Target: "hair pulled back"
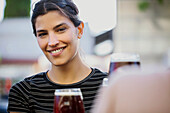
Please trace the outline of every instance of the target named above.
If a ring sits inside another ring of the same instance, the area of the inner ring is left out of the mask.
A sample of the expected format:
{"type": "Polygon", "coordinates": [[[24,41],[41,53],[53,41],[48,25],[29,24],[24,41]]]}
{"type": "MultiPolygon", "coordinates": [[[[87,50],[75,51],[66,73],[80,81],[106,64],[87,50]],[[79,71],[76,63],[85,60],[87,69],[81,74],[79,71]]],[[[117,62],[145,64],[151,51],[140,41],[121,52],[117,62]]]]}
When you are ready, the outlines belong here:
{"type": "Polygon", "coordinates": [[[36,19],[38,16],[47,14],[50,11],[55,11],[55,10],[60,12],[61,14],[70,19],[73,23],[75,27],[79,26],[81,22],[78,17],[78,13],[79,13],[77,6],[70,0],[39,0],[35,5],[33,11],[31,19],[33,30],[34,35],[36,36],[36,29],[35,27],[36,19]]]}

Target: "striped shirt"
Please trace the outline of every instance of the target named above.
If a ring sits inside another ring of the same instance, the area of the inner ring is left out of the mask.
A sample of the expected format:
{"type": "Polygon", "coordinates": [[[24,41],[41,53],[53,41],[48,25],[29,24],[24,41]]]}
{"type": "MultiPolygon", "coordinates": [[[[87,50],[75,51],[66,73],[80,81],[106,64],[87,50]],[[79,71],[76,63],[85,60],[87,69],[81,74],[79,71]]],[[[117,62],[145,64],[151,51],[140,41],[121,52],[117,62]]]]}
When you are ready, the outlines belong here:
{"type": "Polygon", "coordinates": [[[91,108],[92,108],[93,102],[100,87],[102,83],[103,77],[104,79],[107,75],[107,74],[102,72],[99,70],[95,68],[92,68],[92,70],[90,74],[84,79],[78,82],[73,84],[65,85],[57,84],[49,80],[47,76],[47,72],[43,72],[24,79],[24,80],[21,81],[12,86],[12,87],[9,94],[8,105],[8,112],[13,112],[32,113],[53,113],[54,95],[54,93],[55,89],[70,88],[80,88],[83,96],[83,101],[86,113],[89,113],[91,108]]]}

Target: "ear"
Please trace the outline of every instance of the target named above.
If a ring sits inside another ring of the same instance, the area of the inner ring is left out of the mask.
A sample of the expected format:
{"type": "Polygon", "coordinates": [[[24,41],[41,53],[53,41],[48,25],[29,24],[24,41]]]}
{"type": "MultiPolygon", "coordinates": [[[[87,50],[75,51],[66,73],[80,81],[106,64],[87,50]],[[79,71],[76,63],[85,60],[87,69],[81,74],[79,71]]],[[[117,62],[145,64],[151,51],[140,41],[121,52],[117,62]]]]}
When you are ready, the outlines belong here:
{"type": "Polygon", "coordinates": [[[82,21],[78,27],[78,37],[80,40],[83,34],[84,24],[84,23],[82,21]]]}

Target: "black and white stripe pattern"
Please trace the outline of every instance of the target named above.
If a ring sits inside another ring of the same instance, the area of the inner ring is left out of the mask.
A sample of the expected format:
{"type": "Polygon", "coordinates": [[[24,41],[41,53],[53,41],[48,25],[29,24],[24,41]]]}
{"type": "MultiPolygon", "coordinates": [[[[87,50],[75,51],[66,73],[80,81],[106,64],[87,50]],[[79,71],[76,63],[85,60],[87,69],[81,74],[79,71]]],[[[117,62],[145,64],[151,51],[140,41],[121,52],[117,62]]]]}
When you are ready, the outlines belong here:
{"type": "Polygon", "coordinates": [[[15,84],[11,89],[9,94],[9,98],[8,111],[30,113],[53,113],[53,109],[54,93],[55,89],[68,88],[80,88],[82,92],[83,96],[83,101],[86,113],[90,113],[89,112],[92,106],[93,102],[100,87],[102,83],[103,78],[107,76],[107,74],[102,72],[99,70],[95,68],[94,70],[92,67],[92,71],[88,77],[87,77],[83,80],[77,83],[72,84],[68,85],[62,85],[54,83],[49,80],[46,75],[47,72],[43,72],[33,76],[26,78],[22,81],[18,83],[15,84]]]}

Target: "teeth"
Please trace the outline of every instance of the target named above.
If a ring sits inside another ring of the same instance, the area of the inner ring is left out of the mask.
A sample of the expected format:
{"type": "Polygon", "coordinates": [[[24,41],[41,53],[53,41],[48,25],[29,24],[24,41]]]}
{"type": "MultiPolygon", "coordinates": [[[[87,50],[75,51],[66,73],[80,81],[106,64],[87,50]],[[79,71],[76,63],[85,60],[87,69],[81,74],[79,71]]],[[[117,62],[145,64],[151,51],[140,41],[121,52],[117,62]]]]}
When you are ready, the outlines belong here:
{"type": "Polygon", "coordinates": [[[58,49],[54,51],[50,52],[53,53],[57,53],[61,51],[62,49],[63,51],[63,48],[59,48],[61,49],[58,49]]]}

